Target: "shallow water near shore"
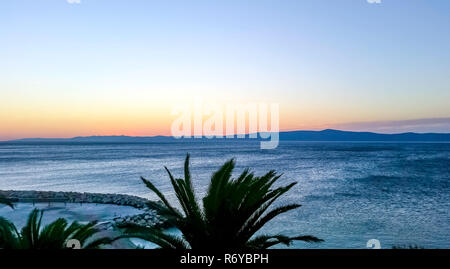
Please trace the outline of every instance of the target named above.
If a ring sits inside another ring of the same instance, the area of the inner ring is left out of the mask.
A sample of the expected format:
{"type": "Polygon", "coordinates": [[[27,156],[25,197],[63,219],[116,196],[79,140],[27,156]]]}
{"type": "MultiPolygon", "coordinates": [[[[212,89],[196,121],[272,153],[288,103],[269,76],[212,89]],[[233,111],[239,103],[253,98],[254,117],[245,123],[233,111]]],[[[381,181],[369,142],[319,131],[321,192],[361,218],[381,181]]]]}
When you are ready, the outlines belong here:
{"type": "Polygon", "coordinates": [[[34,204],[30,203],[16,203],[12,209],[6,206],[0,206],[0,216],[5,216],[18,227],[23,227],[26,223],[27,217],[34,207],[44,211],[43,219],[42,220],[44,225],[54,221],[58,218],[66,218],[69,222],[76,221],[84,223],[95,221],[112,221],[115,217],[120,217],[139,214],[143,213],[144,211],[132,207],[103,204],[88,204],[56,203],[49,204],[47,203],[38,203],[34,204]]]}
{"type": "MultiPolygon", "coordinates": [[[[0,144],[0,189],[93,192],[130,194],[152,199],[157,198],[138,180],[141,175],[152,181],[165,193],[169,193],[169,200],[176,201],[163,166],[168,166],[174,174],[181,176],[185,153],[191,153],[191,167],[195,185],[200,196],[205,190],[212,172],[228,159],[235,158],[237,162],[235,176],[248,166],[260,176],[272,168],[284,174],[280,181],[285,184],[294,181],[299,182],[279,203],[302,203],[302,207],[271,222],[262,232],[295,234],[311,234],[326,240],[322,244],[295,243],[292,248],[365,248],[367,240],[374,238],[380,240],[383,249],[397,245],[414,244],[429,248],[450,248],[450,143],[399,143],[281,142],[276,150],[260,150],[258,141],[224,142],[161,143],[135,144],[0,144]]],[[[0,216],[13,216],[4,209],[0,209],[0,216]]]]}

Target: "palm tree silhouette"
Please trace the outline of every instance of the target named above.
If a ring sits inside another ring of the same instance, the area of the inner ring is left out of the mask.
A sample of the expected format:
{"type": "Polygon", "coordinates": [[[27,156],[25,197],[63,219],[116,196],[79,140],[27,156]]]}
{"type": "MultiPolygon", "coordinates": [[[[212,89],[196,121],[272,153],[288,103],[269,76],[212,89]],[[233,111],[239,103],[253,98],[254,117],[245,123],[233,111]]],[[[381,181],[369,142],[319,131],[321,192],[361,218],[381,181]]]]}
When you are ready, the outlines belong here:
{"type": "Polygon", "coordinates": [[[97,222],[91,222],[87,224],[81,224],[74,222],[69,225],[66,219],[60,218],[41,229],[41,223],[43,214],[43,210],[34,209],[29,215],[27,222],[20,232],[13,223],[0,216],[0,249],[61,249],[65,248],[68,241],[72,239],[78,240],[82,248],[98,248],[102,245],[111,243],[113,240],[106,237],[99,237],[94,240],[90,240],[99,230],[95,227],[97,222]]]}
{"type": "Polygon", "coordinates": [[[177,249],[213,249],[217,250],[264,249],[281,243],[287,245],[296,240],[311,242],[317,242],[324,241],[313,236],[307,235],[291,237],[279,234],[271,235],[265,234],[254,236],[266,223],[281,214],[300,207],[300,204],[290,204],[277,207],[265,213],[274,202],[293,187],[297,183],[292,183],[286,186],[276,188],[272,188],[273,184],[281,177],[275,171],[271,171],[261,177],[257,177],[247,169],[236,179],[231,178],[235,163],[233,159],[228,161],[218,170],[212,176],[207,194],[203,199],[203,208],[198,202],[192,184],[189,166],[189,153],[184,162],[184,178],[175,178],[169,170],[165,167],[182,210],[181,212],[170,204],[164,195],[149,181],[142,177],[141,179],[149,189],[153,191],[161,200],[163,205],[155,205],[161,214],[166,218],[168,222],[181,231],[183,237],[167,234],[161,230],[129,224],[125,228],[126,237],[133,237],[143,239],[154,243],[162,248],[177,249]]]}

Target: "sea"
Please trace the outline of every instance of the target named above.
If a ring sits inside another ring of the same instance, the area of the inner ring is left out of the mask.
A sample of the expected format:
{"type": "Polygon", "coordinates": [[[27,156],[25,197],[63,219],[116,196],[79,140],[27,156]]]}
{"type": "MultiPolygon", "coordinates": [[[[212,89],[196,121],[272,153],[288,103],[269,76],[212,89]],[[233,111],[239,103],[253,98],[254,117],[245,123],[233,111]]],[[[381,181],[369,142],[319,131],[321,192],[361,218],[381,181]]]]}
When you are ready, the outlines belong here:
{"type": "Polygon", "coordinates": [[[182,169],[186,154],[191,154],[191,171],[197,196],[201,197],[205,193],[212,173],[228,160],[234,158],[236,162],[235,178],[247,167],[257,175],[262,175],[272,169],[283,175],[277,185],[284,185],[293,182],[299,183],[275,204],[300,203],[302,207],[274,218],[260,233],[295,235],[313,235],[325,241],[321,243],[295,242],[289,247],[299,249],[324,248],[343,249],[366,248],[368,240],[377,239],[383,248],[416,246],[426,248],[450,248],[450,143],[346,142],[316,142],[282,141],[276,149],[262,151],[259,142],[246,140],[238,141],[218,141],[204,141],[153,143],[0,143],[0,190],[26,190],[65,191],[130,194],[152,199],[157,197],[140,180],[141,176],[153,182],[176,205],[176,199],[164,166],[168,167],[175,176],[182,177],[182,169]]]}

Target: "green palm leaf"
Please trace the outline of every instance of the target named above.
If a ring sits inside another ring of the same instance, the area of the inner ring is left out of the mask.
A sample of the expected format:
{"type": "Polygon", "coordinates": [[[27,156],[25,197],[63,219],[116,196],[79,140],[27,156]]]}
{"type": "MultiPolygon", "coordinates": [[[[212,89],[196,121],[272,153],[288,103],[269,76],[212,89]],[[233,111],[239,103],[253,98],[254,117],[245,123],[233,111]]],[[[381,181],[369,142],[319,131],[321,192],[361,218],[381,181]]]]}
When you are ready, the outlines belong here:
{"type": "Polygon", "coordinates": [[[187,154],[184,165],[184,179],[178,179],[165,167],[182,211],[180,212],[170,204],[162,193],[149,181],[142,178],[145,185],[161,199],[163,206],[156,205],[170,223],[180,230],[183,236],[182,238],[166,234],[162,231],[156,229],[131,225],[125,227],[125,237],[135,237],[150,241],[158,245],[162,248],[177,249],[184,249],[188,248],[197,249],[264,249],[280,244],[290,245],[295,239],[306,242],[321,242],[322,240],[310,235],[289,237],[282,235],[255,235],[263,226],[279,215],[301,207],[297,204],[289,204],[269,209],[277,199],[290,190],[297,183],[293,183],[277,188],[273,188],[274,183],[282,176],[272,171],[258,178],[246,168],[237,179],[232,179],[232,172],[236,164],[233,159],[228,161],[212,175],[209,187],[201,205],[197,201],[192,181],[189,165],[190,156],[187,154]]]}
{"type": "Polygon", "coordinates": [[[35,208],[29,215],[25,226],[19,232],[15,225],[4,218],[0,218],[0,249],[61,249],[65,248],[68,241],[72,239],[77,239],[81,244],[83,248],[98,248],[100,245],[109,244],[115,239],[105,237],[101,237],[91,240],[99,231],[96,227],[96,222],[92,222],[87,224],[81,224],[74,222],[69,225],[66,219],[60,218],[42,228],[41,225],[44,212],[35,208]]]}

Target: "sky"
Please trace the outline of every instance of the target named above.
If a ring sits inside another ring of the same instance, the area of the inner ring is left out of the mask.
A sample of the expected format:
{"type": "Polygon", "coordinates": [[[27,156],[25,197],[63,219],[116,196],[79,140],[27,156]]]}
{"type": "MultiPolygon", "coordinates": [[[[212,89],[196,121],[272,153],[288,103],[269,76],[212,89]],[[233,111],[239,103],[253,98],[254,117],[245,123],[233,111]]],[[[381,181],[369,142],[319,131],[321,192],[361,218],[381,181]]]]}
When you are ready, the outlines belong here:
{"type": "Polygon", "coordinates": [[[171,112],[174,106],[193,102],[194,98],[201,97],[207,102],[245,104],[251,102],[280,105],[280,130],[340,128],[346,130],[375,131],[391,133],[407,131],[428,132],[450,132],[450,0],[281,0],[218,0],[214,1],[182,0],[1,0],[0,5],[0,140],[30,137],[66,137],[96,135],[132,135],[136,136],[169,135],[174,116],[171,112]]]}

